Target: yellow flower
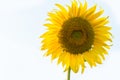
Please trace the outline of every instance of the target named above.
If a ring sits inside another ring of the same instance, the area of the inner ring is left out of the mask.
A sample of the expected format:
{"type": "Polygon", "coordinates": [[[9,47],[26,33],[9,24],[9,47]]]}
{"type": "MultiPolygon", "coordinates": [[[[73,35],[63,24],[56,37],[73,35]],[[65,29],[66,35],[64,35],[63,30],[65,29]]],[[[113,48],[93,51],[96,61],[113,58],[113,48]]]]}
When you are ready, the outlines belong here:
{"type": "Polygon", "coordinates": [[[42,35],[41,38],[43,38],[42,44],[43,42],[42,49],[43,50],[47,50],[47,52],[45,54],[46,56],[51,55],[52,60],[56,59],[57,57],[58,61],[58,64],[61,63],[65,69],[65,71],[71,68],[75,73],[78,72],[79,68],[83,70],[81,70],[83,73],[85,66],[86,61],[91,67],[96,66],[96,64],[100,64],[103,62],[101,61],[105,59],[105,54],[108,54],[107,50],[111,48],[110,47],[109,42],[112,42],[111,37],[110,29],[112,28],[106,25],[108,22],[108,16],[106,17],[101,17],[102,13],[103,15],[104,10],[100,9],[102,10],[96,11],[96,9],[97,5],[95,5],[90,8],[89,9],[86,0],[83,5],[80,1],[73,0],[71,3],[71,5],[67,5],[66,8],[59,4],[57,4],[55,5],[59,8],[54,10],[48,13],[48,16],[50,16],[46,19],[49,21],[45,24],[43,25],[47,27],[47,32],[42,35]]]}

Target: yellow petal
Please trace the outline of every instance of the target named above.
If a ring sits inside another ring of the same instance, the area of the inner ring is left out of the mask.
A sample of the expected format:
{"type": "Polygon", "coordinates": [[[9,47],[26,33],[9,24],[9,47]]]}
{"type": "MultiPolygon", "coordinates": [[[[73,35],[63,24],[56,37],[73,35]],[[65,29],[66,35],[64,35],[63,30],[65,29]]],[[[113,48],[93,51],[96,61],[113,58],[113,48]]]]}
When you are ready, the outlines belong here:
{"type": "Polygon", "coordinates": [[[100,57],[97,53],[93,52],[92,53],[92,54],[94,61],[100,64],[102,64],[102,61],[100,57]]]}
{"type": "MultiPolygon", "coordinates": [[[[58,20],[61,24],[62,23],[64,22],[63,18],[58,16],[57,13],[55,13],[50,12],[49,11],[48,16],[50,16],[50,18],[51,18],[57,22],[58,20]]],[[[59,25],[58,27],[60,27],[59,25]]]]}
{"type": "Polygon", "coordinates": [[[101,18],[96,19],[98,20],[91,21],[91,23],[93,27],[98,26],[102,26],[108,23],[110,21],[106,20],[109,18],[107,17],[103,17],[101,18]]]}
{"type": "Polygon", "coordinates": [[[87,17],[86,18],[90,16],[95,12],[96,8],[97,5],[94,5],[94,6],[87,10],[85,14],[83,16],[87,17]]]}
{"type": "Polygon", "coordinates": [[[85,66],[82,66],[82,70],[81,72],[83,75],[85,68],[85,66]]]}
{"type": "Polygon", "coordinates": [[[46,20],[51,22],[52,23],[53,23],[58,26],[60,27],[62,24],[63,23],[59,22],[59,20],[55,18],[47,18],[46,20]]]}
{"type": "Polygon", "coordinates": [[[64,8],[66,7],[61,6],[63,5],[57,4],[55,5],[59,8],[60,8],[61,11],[64,12],[65,15],[67,12],[68,11],[64,8]]]}
{"type": "Polygon", "coordinates": [[[55,49],[54,50],[52,53],[52,57],[51,60],[55,60],[54,59],[59,57],[62,52],[62,49],[59,47],[61,46],[58,47],[55,49]]]}
{"type": "Polygon", "coordinates": [[[70,66],[72,70],[76,73],[78,72],[78,65],[76,65],[77,63],[76,59],[76,55],[71,54],[70,57],[70,66]]]}
{"type": "Polygon", "coordinates": [[[104,10],[101,10],[96,13],[88,17],[87,19],[91,21],[92,20],[94,20],[103,14],[104,10]]]}
{"type": "Polygon", "coordinates": [[[72,13],[74,16],[75,18],[77,15],[78,9],[78,5],[76,0],[74,0],[72,3],[72,8],[71,6],[72,13]]]}
{"type": "Polygon", "coordinates": [[[82,8],[80,15],[84,15],[86,10],[87,10],[87,8],[88,4],[87,4],[86,0],[85,1],[85,2],[82,8]]]}
{"type": "Polygon", "coordinates": [[[81,11],[83,6],[81,2],[80,3],[79,1],[80,5],[78,8],[77,16],[79,17],[82,11],[81,11]]]}
{"type": "Polygon", "coordinates": [[[91,67],[96,65],[92,58],[89,56],[91,56],[90,53],[87,52],[83,54],[84,59],[88,62],[91,67]]]}

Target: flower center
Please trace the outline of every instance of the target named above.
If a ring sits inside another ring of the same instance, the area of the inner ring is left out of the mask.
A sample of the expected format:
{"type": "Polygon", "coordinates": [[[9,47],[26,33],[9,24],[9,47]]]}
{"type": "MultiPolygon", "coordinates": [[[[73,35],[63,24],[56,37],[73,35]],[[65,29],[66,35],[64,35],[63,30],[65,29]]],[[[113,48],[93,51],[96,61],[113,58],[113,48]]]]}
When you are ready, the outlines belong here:
{"type": "Polygon", "coordinates": [[[71,35],[72,38],[76,40],[78,40],[82,38],[82,32],[79,30],[74,30],[71,35]]]}
{"type": "Polygon", "coordinates": [[[92,47],[94,40],[94,33],[93,29],[88,21],[79,17],[73,17],[75,18],[71,18],[64,22],[62,26],[62,28],[59,33],[58,37],[59,39],[59,43],[60,41],[62,48],[65,49],[63,50],[72,54],[81,54],[85,52],[86,51],[90,50],[92,47]]]}

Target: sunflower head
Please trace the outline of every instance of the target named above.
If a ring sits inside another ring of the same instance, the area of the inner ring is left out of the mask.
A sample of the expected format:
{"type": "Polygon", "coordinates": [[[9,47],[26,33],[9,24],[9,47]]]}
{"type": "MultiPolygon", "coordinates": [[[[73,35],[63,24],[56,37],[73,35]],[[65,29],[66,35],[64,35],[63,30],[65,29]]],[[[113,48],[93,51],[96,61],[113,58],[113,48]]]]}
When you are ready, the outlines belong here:
{"type": "Polygon", "coordinates": [[[108,22],[108,17],[104,17],[100,15],[102,15],[104,11],[102,10],[96,11],[97,4],[89,8],[87,6],[87,2],[81,3],[80,1],[72,0],[71,4],[64,7],[62,5],[58,4],[55,5],[60,9],[55,9],[47,14],[50,16],[46,19],[49,21],[45,24],[43,25],[47,27],[48,31],[46,32],[41,36],[43,39],[42,44],[43,42],[42,49],[42,50],[46,50],[48,51],[44,54],[47,55],[45,56],[52,55],[52,59],[53,61],[56,57],[58,60],[58,64],[61,63],[65,69],[65,71],[71,68],[75,73],[78,72],[79,68],[81,68],[83,73],[85,66],[85,62],[87,62],[92,68],[92,66],[96,66],[97,63],[100,64],[103,62],[101,61],[105,59],[104,55],[108,53],[108,49],[110,49],[110,44],[107,42],[112,42],[111,37],[110,29],[112,28],[106,25],[108,22]]]}

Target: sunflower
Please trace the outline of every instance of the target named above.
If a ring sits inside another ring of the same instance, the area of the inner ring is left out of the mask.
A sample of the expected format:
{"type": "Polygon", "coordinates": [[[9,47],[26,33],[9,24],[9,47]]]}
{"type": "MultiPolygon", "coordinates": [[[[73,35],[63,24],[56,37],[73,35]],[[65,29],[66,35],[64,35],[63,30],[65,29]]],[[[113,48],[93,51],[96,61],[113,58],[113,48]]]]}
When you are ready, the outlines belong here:
{"type": "Polygon", "coordinates": [[[58,63],[58,64],[62,63],[62,65],[65,70],[66,71],[70,69],[74,72],[77,73],[80,68],[82,72],[83,72],[86,65],[84,64],[87,63],[92,67],[102,63],[102,62],[105,58],[105,54],[108,54],[108,50],[110,49],[110,43],[112,42],[111,37],[110,29],[112,28],[106,25],[109,21],[108,20],[108,16],[103,17],[102,15],[104,11],[103,9],[96,11],[97,9],[96,10],[97,5],[93,5],[92,7],[88,8],[88,4],[86,1],[83,3],[79,2],[81,1],[72,0],[71,5],[66,5],[66,7],[65,7],[60,4],[56,4],[57,8],[58,9],[53,9],[53,11],[49,12],[48,15],[49,16],[47,19],[48,22],[45,24],[43,25],[47,27],[47,32],[42,35],[41,38],[43,38],[42,43],[43,44],[41,49],[43,50],[47,50],[45,54],[47,56],[51,55],[51,58],[52,60],[57,59],[58,63]]]}

